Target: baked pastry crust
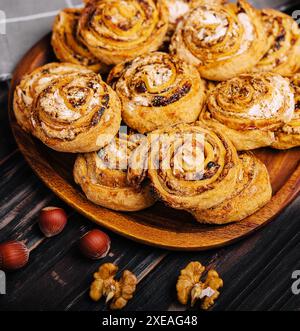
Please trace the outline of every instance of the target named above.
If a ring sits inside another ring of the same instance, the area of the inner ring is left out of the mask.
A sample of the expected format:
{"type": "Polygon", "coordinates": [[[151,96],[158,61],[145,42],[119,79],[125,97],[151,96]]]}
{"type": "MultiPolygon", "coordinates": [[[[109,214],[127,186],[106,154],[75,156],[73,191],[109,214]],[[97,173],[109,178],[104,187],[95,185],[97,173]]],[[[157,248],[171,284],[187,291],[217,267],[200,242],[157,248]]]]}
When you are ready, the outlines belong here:
{"type": "Polygon", "coordinates": [[[133,0],[129,1],[113,0],[99,0],[87,3],[80,18],[78,31],[79,35],[91,52],[102,61],[107,64],[117,64],[148,52],[157,50],[163,42],[168,26],[168,10],[164,0],[145,0],[141,1],[133,0]]]}
{"type": "Polygon", "coordinates": [[[242,220],[251,215],[268,203],[272,196],[272,188],[271,186],[268,172],[264,164],[250,153],[245,153],[239,156],[243,167],[242,168],[236,184],[234,192],[229,196],[220,204],[214,207],[208,209],[197,211],[192,213],[198,222],[202,223],[217,224],[221,225],[242,220]]]}
{"type": "Polygon", "coordinates": [[[275,139],[275,132],[289,122],[293,116],[294,112],[294,96],[293,91],[287,79],[275,74],[269,73],[259,73],[257,74],[244,74],[230,80],[221,83],[212,91],[208,97],[207,104],[201,113],[200,118],[203,122],[212,127],[220,130],[228,136],[234,144],[237,150],[248,150],[271,145],[275,139]]]}
{"type": "Polygon", "coordinates": [[[127,181],[127,169],[130,157],[133,151],[139,146],[141,138],[136,135],[131,136],[121,135],[116,138],[108,145],[98,152],[82,154],[78,155],[74,167],[74,178],[76,183],[80,185],[88,199],[93,202],[104,207],[119,211],[138,211],[152,206],[155,202],[155,198],[151,190],[149,182],[147,180],[134,187],[130,186],[127,181]]]}
{"type": "Polygon", "coordinates": [[[205,87],[204,83],[201,79],[197,69],[174,56],[160,52],[155,52],[138,57],[132,61],[117,65],[109,74],[108,81],[113,87],[117,93],[122,103],[122,118],[128,126],[141,133],[149,132],[162,127],[182,123],[190,123],[197,120],[205,99],[205,87]]]}
{"type": "Polygon", "coordinates": [[[66,63],[57,63],[53,62],[55,63],[50,63],[36,69],[32,73],[25,75],[22,79],[20,83],[16,88],[14,94],[14,102],[13,106],[15,115],[18,123],[26,132],[31,132],[32,128],[30,120],[30,114],[34,97],[42,91],[46,87],[55,79],[70,73],[85,73],[90,72],[87,68],[78,65],[66,63]]]}
{"type": "Polygon", "coordinates": [[[267,43],[269,47],[263,57],[254,69],[254,71],[269,71],[277,73],[284,76],[289,76],[297,72],[300,67],[300,30],[297,24],[293,18],[279,11],[272,9],[265,9],[261,11],[261,15],[264,24],[264,28],[267,32],[268,39],[267,43]]]}
{"type": "Polygon", "coordinates": [[[169,15],[168,36],[171,36],[174,32],[178,23],[190,10],[202,5],[208,4],[209,5],[221,5],[228,1],[224,0],[171,0],[166,0],[167,8],[168,6],[169,15]]]}
{"type": "Polygon", "coordinates": [[[219,132],[215,132],[198,123],[193,125],[183,124],[154,131],[148,135],[148,146],[142,145],[137,150],[141,161],[139,167],[137,162],[136,170],[130,173],[129,180],[132,182],[138,182],[134,178],[143,178],[142,174],[143,170],[139,173],[138,169],[144,169],[144,157],[148,165],[148,175],[157,194],[165,203],[176,209],[181,209],[189,211],[212,207],[224,201],[228,195],[232,194],[239,174],[241,165],[236,150],[228,138],[219,132]]]}
{"type": "Polygon", "coordinates": [[[33,109],[31,112],[32,133],[49,147],[58,151],[71,153],[96,151],[108,144],[113,138],[119,130],[121,119],[121,108],[119,99],[115,92],[103,81],[100,76],[91,71],[89,73],[71,74],[63,76],[55,80],[47,87],[35,98],[33,109]]]}
{"type": "Polygon", "coordinates": [[[295,111],[292,119],[279,130],[275,134],[276,141],[271,146],[277,149],[287,149],[300,146],[300,73],[296,73],[291,79],[291,85],[294,90],[295,94],[295,111]]]}
{"type": "Polygon", "coordinates": [[[202,77],[207,79],[220,81],[229,79],[253,69],[266,51],[266,36],[263,28],[262,21],[256,10],[245,1],[241,0],[234,4],[230,4],[223,6],[204,5],[200,6],[188,13],[184,19],[180,21],[172,38],[170,49],[173,54],[177,54],[180,58],[197,67],[202,77]]]}
{"type": "Polygon", "coordinates": [[[82,9],[72,8],[68,8],[59,12],[54,22],[51,42],[56,56],[60,61],[83,65],[87,67],[91,70],[95,72],[106,72],[109,70],[108,67],[93,55],[91,53],[85,45],[80,39],[78,35],[77,36],[78,21],[82,12],[82,9]]]}

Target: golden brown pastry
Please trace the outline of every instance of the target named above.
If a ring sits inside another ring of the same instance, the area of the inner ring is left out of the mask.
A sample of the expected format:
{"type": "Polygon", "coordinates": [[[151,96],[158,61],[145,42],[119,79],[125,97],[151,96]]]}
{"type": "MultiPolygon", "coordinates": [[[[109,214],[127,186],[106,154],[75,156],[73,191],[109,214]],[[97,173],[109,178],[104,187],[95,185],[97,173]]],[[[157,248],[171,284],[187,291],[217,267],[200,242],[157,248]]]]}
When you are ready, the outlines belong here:
{"type": "Polygon", "coordinates": [[[128,184],[127,179],[127,169],[132,152],[138,147],[142,139],[139,135],[132,135],[128,136],[123,134],[119,138],[115,138],[109,145],[97,152],[82,154],[77,157],[74,168],[74,174],[75,182],[80,185],[85,194],[89,200],[97,204],[114,210],[123,211],[137,211],[149,207],[155,203],[155,199],[152,194],[148,181],[141,182],[140,185],[133,187],[128,184]]]}
{"type": "Polygon", "coordinates": [[[284,125],[280,130],[275,133],[276,140],[271,146],[278,149],[288,149],[294,147],[300,146],[300,73],[296,73],[291,80],[291,85],[294,90],[295,94],[295,109],[293,117],[290,122],[284,125]]]}
{"type": "Polygon", "coordinates": [[[149,52],[157,50],[162,43],[166,34],[168,25],[168,11],[164,0],[145,0],[141,1],[133,0],[128,1],[116,0],[97,0],[99,1],[88,2],[79,21],[79,26],[78,33],[91,52],[102,61],[107,64],[117,64],[124,61],[149,52]]]}
{"type": "Polygon", "coordinates": [[[35,98],[33,108],[31,112],[32,133],[49,147],[58,151],[75,153],[80,152],[89,152],[98,150],[108,144],[113,138],[119,130],[121,118],[121,110],[119,98],[113,90],[102,80],[100,76],[90,71],[89,73],[71,74],[62,76],[51,82],[51,85],[42,90],[39,95],[35,98]]]}
{"type": "Polygon", "coordinates": [[[203,81],[205,82],[205,87],[206,101],[212,91],[217,87],[220,82],[214,81],[207,80],[203,81]]]}
{"type": "Polygon", "coordinates": [[[299,70],[300,66],[300,30],[297,24],[292,17],[276,10],[272,9],[265,9],[260,12],[263,19],[264,29],[267,31],[268,41],[267,40],[268,48],[262,59],[260,61],[255,68],[255,71],[271,71],[279,74],[285,76],[291,75],[299,70]]]}
{"type": "Polygon", "coordinates": [[[201,5],[219,5],[223,4],[227,1],[225,0],[166,0],[167,5],[169,12],[169,22],[168,35],[172,35],[175,30],[178,23],[182,17],[187,14],[190,10],[195,8],[201,5]]]}
{"type": "Polygon", "coordinates": [[[161,127],[182,123],[190,123],[197,120],[205,98],[204,91],[204,85],[196,68],[186,63],[174,56],[160,52],[155,52],[138,57],[132,61],[117,65],[111,72],[108,78],[108,82],[112,85],[120,98],[122,105],[122,118],[128,126],[136,130],[141,133],[149,132],[161,127]]]}
{"type": "Polygon", "coordinates": [[[66,74],[73,73],[85,73],[90,72],[88,69],[82,66],[66,63],[50,63],[38,68],[31,73],[24,76],[19,84],[16,88],[14,94],[14,111],[18,124],[26,131],[30,132],[32,128],[30,121],[30,114],[34,97],[42,91],[48,85],[55,79],[61,77],[66,74]]]}
{"type": "Polygon", "coordinates": [[[239,221],[254,213],[261,208],[268,202],[269,202],[272,196],[272,191],[268,171],[263,163],[251,154],[245,153],[240,156],[240,158],[242,165],[242,169],[239,176],[233,193],[227,197],[225,201],[218,205],[208,209],[197,211],[192,213],[197,220],[202,223],[219,224],[224,224],[239,221]]]}
{"type": "Polygon", "coordinates": [[[201,113],[200,118],[206,124],[220,130],[230,138],[238,150],[248,150],[271,145],[275,139],[275,132],[279,129],[293,117],[294,109],[294,95],[288,80],[279,75],[268,73],[258,73],[256,74],[244,74],[230,80],[220,83],[209,95],[206,106],[201,113]]]}
{"type": "MultiPolygon", "coordinates": [[[[221,203],[234,192],[235,186],[241,169],[241,165],[236,150],[228,138],[219,132],[211,130],[199,123],[193,125],[183,124],[154,131],[148,135],[147,145],[142,143],[135,153],[139,155],[141,163],[131,162],[135,165],[135,169],[130,171],[128,178],[130,183],[138,182],[145,174],[145,165],[147,163],[148,175],[157,194],[165,203],[176,209],[181,209],[190,211],[199,210],[206,208],[210,208],[221,203]]],[[[132,159],[137,159],[133,153],[132,159]]]]}
{"type": "Polygon", "coordinates": [[[82,9],[68,8],[61,11],[57,16],[54,23],[53,28],[52,38],[51,42],[56,56],[60,61],[83,65],[96,72],[103,72],[108,71],[108,67],[93,55],[92,55],[88,49],[80,39],[77,33],[78,21],[82,12],[82,9]]]}
{"type": "Polygon", "coordinates": [[[266,36],[263,28],[262,21],[256,10],[243,0],[239,0],[236,4],[229,4],[224,6],[202,5],[191,11],[180,21],[172,38],[170,50],[173,54],[177,54],[180,58],[197,67],[202,77],[211,80],[227,80],[250,70],[256,65],[266,51],[266,36]]]}

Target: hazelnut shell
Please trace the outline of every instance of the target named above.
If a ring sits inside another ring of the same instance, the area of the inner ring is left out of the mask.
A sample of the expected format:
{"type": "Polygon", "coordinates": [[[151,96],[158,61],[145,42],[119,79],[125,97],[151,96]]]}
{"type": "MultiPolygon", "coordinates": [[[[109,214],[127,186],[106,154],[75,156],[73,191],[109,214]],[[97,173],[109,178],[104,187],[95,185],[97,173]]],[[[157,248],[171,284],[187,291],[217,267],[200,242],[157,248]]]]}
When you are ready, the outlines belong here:
{"type": "Polygon", "coordinates": [[[46,237],[51,237],[56,235],[63,231],[66,225],[67,221],[67,216],[64,210],[60,208],[56,207],[46,207],[41,210],[39,217],[39,225],[40,229],[46,237]]]}
{"type": "Polygon", "coordinates": [[[83,255],[91,259],[96,259],[94,260],[100,259],[106,256],[108,253],[110,249],[110,238],[103,232],[97,229],[95,229],[88,232],[82,237],[81,238],[79,244],[80,251],[81,251],[83,255]]]}
{"type": "Polygon", "coordinates": [[[9,241],[1,244],[0,245],[0,269],[2,269],[6,271],[10,271],[19,269],[26,265],[29,259],[29,251],[25,244],[23,242],[19,241],[9,241]]]}

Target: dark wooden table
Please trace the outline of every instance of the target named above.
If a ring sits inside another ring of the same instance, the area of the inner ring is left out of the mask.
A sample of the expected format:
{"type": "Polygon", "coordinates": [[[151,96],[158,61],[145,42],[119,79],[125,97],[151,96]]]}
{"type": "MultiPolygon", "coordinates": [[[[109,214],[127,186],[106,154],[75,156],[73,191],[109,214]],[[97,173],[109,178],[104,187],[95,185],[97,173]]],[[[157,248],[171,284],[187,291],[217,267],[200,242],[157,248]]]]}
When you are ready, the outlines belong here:
{"type": "Polygon", "coordinates": [[[7,84],[0,82],[0,242],[10,239],[24,240],[30,249],[30,262],[25,268],[7,275],[7,294],[0,296],[0,310],[83,310],[98,311],[106,309],[103,302],[95,303],[88,298],[88,291],[92,278],[92,274],[102,262],[113,262],[119,265],[121,271],[126,268],[130,269],[138,276],[139,282],[136,295],[129,303],[125,310],[183,310],[187,308],[177,303],[175,286],[179,271],[190,261],[197,260],[207,266],[216,268],[224,280],[224,288],[213,310],[300,310],[300,296],[293,295],[291,288],[293,281],[291,277],[294,270],[300,270],[300,197],[287,209],[283,214],[266,227],[240,242],[225,248],[203,252],[189,253],[171,252],[141,245],[111,233],[112,245],[110,254],[100,262],[92,262],[82,258],[78,250],[77,243],[81,235],[90,229],[95,228],[94,224],[72,210],[54,196],[33,173],[18,150],[9,127],[7,112],[7,84]],[[48,240],[41,234],[37,225],[37,216],[40,209],[48,205],[62,206],[69,214],[68,226],[62,234],[48,240]]]}

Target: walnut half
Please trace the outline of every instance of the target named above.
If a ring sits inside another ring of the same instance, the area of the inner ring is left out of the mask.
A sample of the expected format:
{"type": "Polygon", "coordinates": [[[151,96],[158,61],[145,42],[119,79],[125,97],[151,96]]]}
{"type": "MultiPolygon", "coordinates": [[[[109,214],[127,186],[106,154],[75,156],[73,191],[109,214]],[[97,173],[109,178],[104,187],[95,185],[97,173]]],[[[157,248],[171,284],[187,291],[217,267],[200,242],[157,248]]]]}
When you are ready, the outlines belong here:
{"type": "Polygon", "coordinates": [[[118,270],[118,267],[111,263],[105,263],[99,267],[99,271],[94,273],[94,280],[90,288],[90,297],[95,301],[99,301],[104,295],[106,298],[106,303],[111,301],[110,308],[113,309],[121,309],[126,306],[127,302],[132,298],[134,293],[136,289],[137,279],[134,274],[127,270],[124,271],[119,281],[114,279],[118,270]]]}
{"type": "Polygon", "coordinates": [[[94,280],[90,288],[90,297],[95,301],[99,301],[102,297],[103,295],[107,295],[107,291],[111,288],[115,287],[115,282],[114,278],[118,270],[118,267],[113,264],[109,263],[106,263],[99,267],[99,271],[94,273],[94,280]]]}
{"type": "Polygon", "coordinates": [[[215,270],[209,270],[207,274],[206,280],[202,283],[201,278],[206,268],[202,266],[200,262],[190,262],[185,268],[181,270],[180,275],[178,279],[176,287],[177,291],[177,295],[179,302],[186,305],[190,299],[192,307],[198,299],[201,301],[201,308],[205,310],[209,309],[214,303],[220,294],[219,290],[223,285],[223,281],[215,270]]]}

